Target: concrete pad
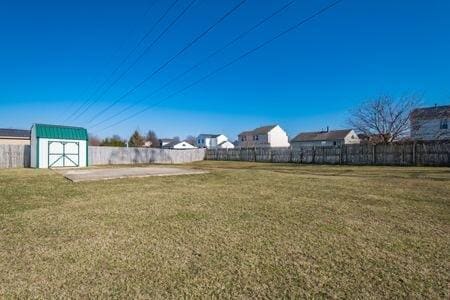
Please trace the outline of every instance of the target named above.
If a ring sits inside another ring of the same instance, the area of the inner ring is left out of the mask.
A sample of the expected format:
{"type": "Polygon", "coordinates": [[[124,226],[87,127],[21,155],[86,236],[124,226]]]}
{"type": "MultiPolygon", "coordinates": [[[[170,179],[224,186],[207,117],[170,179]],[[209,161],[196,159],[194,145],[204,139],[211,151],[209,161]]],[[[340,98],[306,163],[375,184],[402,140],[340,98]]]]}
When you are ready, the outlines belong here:
{"type": "Polygon", "coordinates": [[[123,178],[138,177],[161,176],[174,176],[185,175],[202,174],[209,173],[206,171],[180,168],[148,167],[130,167],[128,168],[112,168],[96,169],[98,168],[90,169],[57,169],[55,170],[66,178],[74,182],[87,181],[106,180],[123,178]]]}

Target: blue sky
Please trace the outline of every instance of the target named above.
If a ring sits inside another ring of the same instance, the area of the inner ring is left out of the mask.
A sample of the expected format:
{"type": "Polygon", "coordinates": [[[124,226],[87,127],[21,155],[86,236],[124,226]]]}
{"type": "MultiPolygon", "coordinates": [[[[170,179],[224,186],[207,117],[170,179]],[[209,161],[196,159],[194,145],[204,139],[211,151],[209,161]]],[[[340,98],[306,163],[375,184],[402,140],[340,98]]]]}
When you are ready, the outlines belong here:
{"type": "MultiPolygon", "coordinates": [[[[266,124],[279,123],[292,136],[301,131],[345,127],[349,109],[366,99],[387,93],[395,96],[411,93],[422,93],[424,105],[450,103],[450,1],[366,1],[346,0],[324,14],[211,78],[144,113],[112,128],[101,130],[105,126],[92,127],[91,118],[167,60],[239,1],[198,0],[179,21],[139,62],[134,68],[80,118],[65,124],[86,126],[90,132],[102,136],[118,133],[126,138],[136,128],[145,131],[152,128],[161,137],[181,136],[220,132],[234,138],[240,131],[266,124]]],[[[24,1],[0,1],[0,127],[29,128],[35,122],[60,124],[86,100],[136,44],[140,38],[173,1],[159,0],[145,13],[153,1],[24,1]]],[[[134,93],[124,99],[97,120],[102,120],[145,96],[289,1],[248,0],[241,8],[134,93]]],[[[145,108],[227,62],[316,11],[329,1],[297,1],[283,13],[184,78],[142,102],[122,117],[145,108]]],[[[180,0],[167,17],[142,45],[141,50],[188,4],[189,0],[180,0]]],[[[106,125],[120,119],[114,118],[106,125]]]]}

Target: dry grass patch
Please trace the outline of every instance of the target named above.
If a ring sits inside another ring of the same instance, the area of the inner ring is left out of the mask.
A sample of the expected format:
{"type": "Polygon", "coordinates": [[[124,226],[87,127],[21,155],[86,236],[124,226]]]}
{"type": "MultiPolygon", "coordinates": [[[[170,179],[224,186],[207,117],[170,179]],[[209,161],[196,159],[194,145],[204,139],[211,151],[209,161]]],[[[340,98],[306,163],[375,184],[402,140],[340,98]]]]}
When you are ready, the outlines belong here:
{"type": "Polygon", "coordinates": [[[248,298],[312,297],[393,298],[448,298],[448,281],[450,254],[450,173],[448,168],[410,168],[309,166],[219,162],[202,162],[187,166],[211,170],[210,174],[192,176],[140,178],[95,182],[71,183],[52,171],[40,170],[0,170],[0,297],[165,297],[204,297],[208,296],[248,298]]]}

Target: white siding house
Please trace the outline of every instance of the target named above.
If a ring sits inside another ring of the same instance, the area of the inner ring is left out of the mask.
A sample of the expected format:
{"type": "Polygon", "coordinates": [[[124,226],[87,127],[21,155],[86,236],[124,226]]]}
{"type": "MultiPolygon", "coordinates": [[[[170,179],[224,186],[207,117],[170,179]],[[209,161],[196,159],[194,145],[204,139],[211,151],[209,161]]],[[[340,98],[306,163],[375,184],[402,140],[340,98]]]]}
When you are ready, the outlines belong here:
{"type": "Polygon", "coordinates": [[[358,136],[353,129],[345,129],[341,130],[328,131],[330,130],[315,132],[307,132],[301,133],[291,140],[291,145],[292,149],[296,149],[304,147],[321,146],[338,146],[346,144],[359,144],[360,140],[358,136]]]}
{"type": "Polygon", "coordinates": [[[450,139],[449,121],[450,119],[450,104],[445,106],[437,106],[425,108],[421,108],[413,110],[410,116],[411,124],[411,138],[415,140],[439,140],[450,139]]]}
{"type": "Polygon", "coordinates": [[[270,125],[266,126],[260,127],[250,131],[245,131],[239,134],[238,139],[238,146],[242,148],[288,148],[290,145],[288,136],[286,132],[278,125],[270,125]]]}
{"type": "Polygon", "coordinates": [[[174,141],[172,142],[171,142],[162,146],[162,148],[167,149],[176,149],[180,150],[187,149],[195,149],[196,147],[185,141],[174,141]]]}
{"type": "Polygon", "coordinates": [[[234,148],[234,144],[232,144],[226,136],[222,134],[200,134],[197,138],[197,146],[201,148],[216,149],[229,149],[234,148]]]}

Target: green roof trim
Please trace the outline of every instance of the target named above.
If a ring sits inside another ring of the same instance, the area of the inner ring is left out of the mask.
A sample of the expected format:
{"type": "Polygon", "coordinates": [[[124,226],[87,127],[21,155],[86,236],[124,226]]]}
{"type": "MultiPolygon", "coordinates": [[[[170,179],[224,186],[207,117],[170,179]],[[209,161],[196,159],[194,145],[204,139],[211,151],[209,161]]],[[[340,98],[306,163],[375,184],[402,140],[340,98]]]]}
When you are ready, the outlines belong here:
{"type": "Polygon", "coordinates": [[[88,134],[86,129],[80,127],[62,126],[58,125],[38,124],[34,124],[37,139],[38,138],[53,138],[58,139],[81,140],[88,140],[88,134]]]}

